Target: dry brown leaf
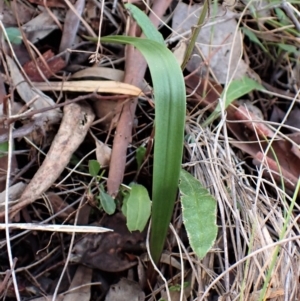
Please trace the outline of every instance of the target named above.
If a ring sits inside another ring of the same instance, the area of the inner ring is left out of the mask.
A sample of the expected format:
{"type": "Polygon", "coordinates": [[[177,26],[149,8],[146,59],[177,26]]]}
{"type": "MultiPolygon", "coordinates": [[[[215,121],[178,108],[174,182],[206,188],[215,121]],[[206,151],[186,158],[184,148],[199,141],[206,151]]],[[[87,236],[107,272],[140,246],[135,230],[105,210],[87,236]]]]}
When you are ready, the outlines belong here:
{"type": "Polygon", "coordinates": [[[74,262],[80,263],[89,267],[98,269],[102,271],[113,272],[119,272],[127,270],[132,267],[137,265],[137,261],[134,253],[139,252],[143,249],[142,243],[144,240],[144,234],[137,231],[130,233],[126,225],[126,219],[120,212],[111,216],[107,216],[101,221],[101,226],[112,230],[115,232],[109,232],[95,235],[91,234],[85,236],[75,244],[71,254],[71,261],[74,262]]]}
{"type": "Polygon", "coordinates": [[[33,202],[38,198],[49,188],[60,175],[69,162],[73,152],[77,149],[84,139],[93,121],[95,116],[90,106],[86,103],[72,103],[64,107],[64,115],[58,132],[54,139],[50,149],[44,161],[24,191],[17,205],[12,207],[12,211],[15,213],[27,205],[33,202]]]}
{"type": "MultiPolygon", "coordinates": [[[[69,207],[69,204],[60,197],[60,196],[53,192],[51,192],[47,194],[47,197],[54,213],[58,213],[58,217],[62,219],[66,219],[72,215],[75,211],[73,207],[69,207]],[[60,212],[64,209],[66,209],[62,212],[60,212]]],[[[70,222],[74,219],[72,218],[68,220],[70,222]]]]}
{"type": "Polygon", "coordinates": [[[0,4],[0,13],[2,16],[1,20],[5,26],[17,26],[18,24],[17,20],[15,16],[17,15],[20,23],[24,23],[29,21],[35,13],[35,9],[27,5],[22,1],[21,0],[11,1],[6,1],[2,0],[0,4]]]}
{"type": "Polygon", "coordinates": [[[191,95],[196,97],[196,102],[201,104],[201,106],[208,106],[208,109],[209,107],[212,112],[214,108],[213,104],[214,105],[216,105],[217,101],[221,94],[223,90],[222,86],[213,81],[194,75],[190,76],[188,76],[186,80],[185,79],[186,85],[190,88],[188,91],[191,95]]]}
{"type": "Polygon", "coordinates": [[[177,48],[173,49],[173,53],[176,59],[179,64],[179,65],[183,65],[182,64],[184,60],[187,47],[187,43],[184,42],[186,41],[180,41],[176,47],[177,48]]]}
{"type": "MultiPolygon", "coordinates": [[[[277,183],[281,183],[281,172],[286,186],[290,191],[294,191],[297,180],[300,174],[300,162],[299,158],[292,149],[292,144],[288,141],[282,139],[273,141],[272,146],[272,152],[270,148],[265,158],[261,151],[267,149],[270,143],[266,137],[271,137],[275,134],[262,123],[251,123],[250,119],[248,119],[250,122],[246,122],[244,126],[239,123],[230,123],[230,120],[235,120],[241,116],[241,121],[244,122],[249,113],[241,113],[242,109],[240,108],[236,110],[232,107],[228,109],[228,121],[227,125],[239,142],[232,141],[231,144],[237,147],[243,151],[251,155],[253,159],[253,164],[258,165],[263,164],[268,166],[264,173],[264,177],[269,178],[271,173],[277,183]],[[273,155],[273,151],[277,156],[276,162],[273,155]],[[255,133],[253,130],[255,127],[255,133]],[[276,163],[278,162],[280,166],[276,163]]],[[[259,119],[254,117],[253,117],[253,119],[259,119]]]]}
{"type": "MultiPolygon", "coordinates": [[[[207,63],[217,80],[222,84],[227,82],[227,73],[230,72],[228,78],[238,79],[245,75],[248,68],[247,64],[241,59],[243,50],[242,45],[242,40],[243,38],[241,32],[238,28],[234,13],[219,6],[218,5],[217,11],[211,10],[209,19],[203,26],[199,35],[196,41],[197,47],[194,48],[192,57],[187,65],[187,69],[191,72],[197,70],[198,74],[202,73],[207,63]],[[201,58],[197,46],[200,51],[202,56],[201,58]],[[199,67],[202,64],[203,66],[200,70],[199,67]]],[[[188,31],[197,24],[203,6],[199,4],[195,4],[192,6],[181,2],[176,6],[172,23],[172,28],[177,32],[182,33],[188,31]]]]}
{"type": "Polygon", "coordinates": [[[269,4],[271,3],[267,0],[262,0],[258,1],[253,1],[252,6],[253,4],[253,8],[252,9],[256,11],[257,20],[259,20],[259,23],[265,23],[271,16],[271,11],[269,4]]]}
{"type": "MultiPolygon", "coordinates": [[[[88,77],[90,78],[101,79],[101,78],[118,82],[122,81],[124,77],[124,71],[111,68],[99,67],[90,67],[79,71],[73,74],[71,78],[74,79],[80,79],[88,77]]],[[[101,123],[102,128],[107,129],[110,127],[112,120],[114,116],[114,112],[116,112],[116,108],[119,104],[118,100],[108,100],[102,99],[101,101],[97,100],[93,101],[93,105],[97,118],[98,119],[102,120],[101,123]]]]}
{"type": "Polygon", "coordinates": [[[115,99],[110,99],[112,100],[97,100],[93,101],[93,107],[98,120],[100,120],[100,125],[102,129],[107,130],[112,126],[112,128],[115,127],[115,118],[114,120],[115,114],[119,111],[117,110],[123,106],[121,104],[120,106],[120,101],[115,99]]]}
{"type": "Polygon", "coordinates": [[[137,283],[124,278],[122,278],[118,283],[111,286],[109,291],[107,295],[106,296],[105,301],[122,301],[126,300],[137,301],[144,301],[145,299],[145,294],[137,283]]]}
{"type": "MultiPolygon", "coordinates": [[[[285,168],[284,162],[280,161],[279,160],[280,165],[279,167],[278,162],[277,162],[268,156],[265,156],[262,152],[258,152],[254,158],[253,162],[256,166],[257,165],[263,164],[266,168],[265,170],[264,168],[264,174],[269,175],[271,172],[277,183],[281,183],[282,177],[285,181],[286,185],[286,187],[292,191],[294,191],[296,187],[296,184],[298,180],[298,177],[294,176],[290,168],[285,168]]],[[[282,156],[283,149],[280,150],[282,156]]],[[[280,154],[278,154],[279,158],[280,154]]],[[[288,162],[286,163],[290,163],[292,162],[288,162]]]]}
{"type": "MultiPolygon", "coordinates": [[[[77,300],[79,301],[90,300],[90,287],[88,284],[92,282],[92,276],[93,270],[89,268],[82,266],[78,266],[69,289],[70,290],[74,289],[76,287],[80,287],[79,290],[76,290],[69,293],[65,296],[64,301],[69,301],[69,300],[73,301],[77,300]]],[[[91,207],[87,205],[85,205],[79,209],[78,222],[78,224],[82,224],[83,225],[88,224],[89,217],[90,215],[91,207]]]]}
{"type": "MultiPolygon", "coordinates": [[[[73,74],[71,78],[74,79],[81,79],[87,77],[101,79],[101,78],[114,81],[119,82],[123,81],[124,75],[124,71],[111,68],[99,67],[90,67],[79,71],[73,74]]],[[[101,125],[104,129],[108,129],[114,116],[114,113],[118,104],[119,104],[118,100],[106,100],[102,99],[101,101],[97,100],[93,102],[93,106],[97,117],[97,119],[101,119],[101,125]]]]}
{"type": "MultiPolygon", "coordinates": [[[[16,88],[20,96],[25,103],[29,103],[35,101],[31,105],[34,109],[38,110],[56,105],[52,99],[41,92],[37,92],[33,91],[32,87],[27,83],[13,59],[6,55],[6,59],[8,64],[11,77],[13,84],[16,88]]],[[[34,116],[34,118],[42,118],[43,125],[46,129],[48,125],[56,124],[60,121],[61,117],[61,113],[59,109],[53,109],[40,114],[36,114],[39,116],[34,116]]]]}
{"type": "MultiPolygon", "coordinates": [[[[23,30],[27,33],[26,35],[28,40],[32,43],[35,43],[49,35],[54,30],[58,29],[58,25],[55,22],[53,18],[48,12],[47,10],[38,15],[22,26],[23,30]],[[37,28],[36,31],[32,29],[37,28]]],[[[57,11],[53,10],[55,11],[52,12],[54,16],[58,15],[57,11]]]]}
{"type": "Polygon", "coordinates": [[[73,79],[80,79],[86,77],[90,77],[101,78],[109,80],[117,81],[121,82],[123,80],[124,76],[124,71],[116,69],[104,67],[90,67],[79,71],[75,73],[70,77],[73,79]]]}
{"type": "Polygon", "coordinates": [[[112,150],[111,149],[108,145],[97,139],[95,139],[96,147],[96,157],[101,167],[106,166],[108,166],[110,161],[111,155],[112,150]]]}
{"type": "Polygon", "coordinates": [[[294,107],[288,116],[285,124],[293,128],[290,130],[293,132],[299,132],[300,126],[300,122],[299,118],[300,114],[300,109],[298,107],[294,107]]]}
{"type": "Polygon", "coordinates": [[[37,81],[39,82],[44,81],[44,78],[48,79],[54,74],[55,74],[66,66],[66,64],[64,60],[60,57],[54,57],[54,53],[50,50],[46,51],[48,52],[43,53],[43,61],[40,57],[36,59],[36,62],[32,61],[27,62],[23,67],[24,70],[28,77],[33,81],[37,81]],[[40,72],[44,75],[44,77],[41,76],[40,72]],[[39,73],[38,67],[40,71],[39,73]]]}
{"type": "Polygon", "coordinates": [[[297,156],[300,160],[300,134],[299,132],[291,134],[287,135],[286,136],[291,140],[289,141],[293,141],[293,143],[290,143],[291,150],[295,156],[297,156]]]}
{"type": "Polygon", "coordinates": [[[274,132],[265,124],[261,118],[250,111],[243,106],[240,106],[235,112],[234,116],[236,117],[236,120],[240,120],[245,126],[254,132],[256,132],[259,137],[268,137],[272,138],[274,136],[274,132]]]}
{"type": "MultiPolygon", "coordinates": [[[[12,137],[13,139],[18,138],[23,138],[28,135],[32,134],[34,131],[39,129],[38,123],[36,122],[29,122],[27,123],[21,127],[14,130],[12,134],[12,137]]],[[[9,137],[9,133],[8,132],[4,132],[3,135],[1,131],[0,132],[0,143],[3,142],[8,141],[9,137]]],[[[1,176],[1,172],[0,173],[0,178],[1,176]]],[[[1,166],[0,169],[1,170],[1,166]]],[[[48,136],[47,137],[48,139],[48,136]]]]}
{"type": "MultiPolygon", "coordinates": [[[[73,48],[75,44],[75,40],[79,26],[80,22],[80,18],[83,12],[85,5],[85,0],[77,0],[72,9],[70,8],[69,8],[65,17],[64,27],[63,28],[63,32],[59,48],[59,52],[63,52],[69,48],[73,48]]],[[[68,62],[70,56],[70,52],[67,52],[65,57],[67,62],[68,62]]]]}
{"type": "Polygon", "coordinates": [[[33,83],[34,87],[35,87],[43,91],[59,91],[80,92],[86,92],[90,93],[97,92],[121,94],[136,96],[143,95],[142,90],[132,85],[114,81],[101,81],[83,80],[81,81],[54,82],[46,83],[39,83],[37,82],[33,83]]]}
{"type": "Polygon", "coordinates": [[[92,276],[93,270],[89,268],[83,266],[79,266],[77,269],[70,286],[68,289],[73,291],[69,293],[64,297],[63,301],[89,301],[91,297],[90,287],[89,283],[92,283],[92,276]],[[74,290],[71,289],[77,288],[75,287],[78,287],[78,289],[74,290]]]}
{"type": "MultiPolygon", "coordinates": [[[[64,0],[47,0],[47,2],[46,2],[43,0],[27,0],[31,3],[43,6],[52,7],[56,8],[61,7],[59,8],[64,8],[68,5],[66,5],[64,0]]],[[[73,3],[76,1],[72,0],[70,1],[73,3]]]]}
{"type": "Polygon", "coordinates": [[[243,99],[239,99],[241,100],[236,100],[235,103],[237,103],[239,106],[240,107],[242,106],[243,107],[248,111],[252,113],[257,117],[260,119],[258,120],[264,120],[264,117],[262,111],[249,100],[243,99]]]}

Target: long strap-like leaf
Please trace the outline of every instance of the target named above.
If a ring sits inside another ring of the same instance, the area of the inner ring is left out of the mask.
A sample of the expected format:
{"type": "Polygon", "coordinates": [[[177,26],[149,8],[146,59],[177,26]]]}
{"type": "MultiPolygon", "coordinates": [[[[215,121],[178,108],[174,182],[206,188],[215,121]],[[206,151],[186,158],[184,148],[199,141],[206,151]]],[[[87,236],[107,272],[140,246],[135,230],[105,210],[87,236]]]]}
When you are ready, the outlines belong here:
{"type": "Polygon", "coordinates": [[[171,218],[176,197],[182,159],[185,116],[186,112],[185,89],[185,84],[181,69],[171,51],[165,46],[160,43],[146,39],[118,36],[111,36],[100,39],[104,42],[130,44],[137,48],[144,56],[149,66],[153,84],[155,100],[155,134],[152,201],[153,201],[152,214],[152,221],[150,245],[153,258],[157,263],[161,254],[171,218]]]}
{"type": "Polygon", "coordinates": [[[141,28],[144,34],[147,38],[148,39],[155,41],[162,44],[163,45],[165,45],[165,43],[162,35],[161,34],[155,27],[151,22],[146,14],[139,9],[139,8],[134,5],[130,3],[126,3],[125,6],[132,16],[136,21],[141,28]]]}
{"type": "Polygon", "coordinates": [[[161,253],[173,211],[176,195],[182,156],[185,115],[185,109],[186,105],[185,98],[185,85],[182,73],[178,64],[174,56],[166,47],[162,36],[154,26],[146,15],[134,5],[128,3],[125,6],[139,25],[147,38],[162,45],[156,48],[153,53],[162,51],[160,55],[165,64],[158,66],[160,60],[153,61],[153,64],[147,60],[152,77],[155,97],[155,136],[154,159],[153,184],[153,196],[152,219],[150,246],[151,252],[154,260],[157,264],[161,253]]]}
{"type": "MultiPolygon", "coordinates": [[[[130,12],[142,29],[147,39],[119,36],[110,36],[101,38],[101,42],[128,44],[132,45],[138,49],[144,56],[148,64],[153,82],[155,101],[155,136],[154,155],[152,204],[152,220],[150,244],[151,252],[154,262],[158,263],[164,244],[176,199],[177,189],[182,160],[184,129],[186,110],[186,96],[184,78],[180,67],[172,52],[165,45],[161,35],[143,12],[131,4],[127,4],[126,7],[130,12]]],[[[93,38],[88,39],[98,41],[93,38]]]]}

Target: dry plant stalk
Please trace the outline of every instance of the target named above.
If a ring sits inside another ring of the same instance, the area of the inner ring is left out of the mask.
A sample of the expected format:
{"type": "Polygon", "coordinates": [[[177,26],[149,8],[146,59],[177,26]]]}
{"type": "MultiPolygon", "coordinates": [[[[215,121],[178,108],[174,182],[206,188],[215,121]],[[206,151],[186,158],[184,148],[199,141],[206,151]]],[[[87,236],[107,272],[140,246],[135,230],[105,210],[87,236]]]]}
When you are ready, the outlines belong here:
{"type": "MultiPolygon", "coordinates": [[[[11,208],[10,212],[14,215],[20,210],[40,197],[54,182],[60,175],[69,162],[72,155],[83,141],[93,121],[95,116],[90,106],[85,102],[79,103],[74,103],[64,106],[64,115],[58,132],[54,139],[50,149],[44,161],[30,182],[25,189],[20,198],[18,203],[11,208]]],[[[4,216],[4,212],[0,213],[0,217],[4,216]]]]}
{"type": "MultiPolygon", "coordinates": [[[[130,143],[134,117],[138,99],[136,98],[132,98],[123,105],[120,115],[118,114],[117,118],[119,118],[113,145],[109,174],[107,184],[108,193],[114,197],[118,193],[119,187],[122,182],[124,174],[126,161],[126,155],[128,144],[130,143]]],[[[124,82],[141,88],[143,87],[143,82],[144,76],[147,66],[147,64],[141,53],[131,46],[126,46],[126,64],[124,82]]],[[[160,23],[163,15],[170,5],[172,1],[168,0],[163,1],[159,0],[155,0],[153,3],[152,10],[149,15],[149,18],[157,28],[160,23]]],[[[135,23],[131,23],[130,35],[134,36],[133,32],[136,28],[135,23]]]]}

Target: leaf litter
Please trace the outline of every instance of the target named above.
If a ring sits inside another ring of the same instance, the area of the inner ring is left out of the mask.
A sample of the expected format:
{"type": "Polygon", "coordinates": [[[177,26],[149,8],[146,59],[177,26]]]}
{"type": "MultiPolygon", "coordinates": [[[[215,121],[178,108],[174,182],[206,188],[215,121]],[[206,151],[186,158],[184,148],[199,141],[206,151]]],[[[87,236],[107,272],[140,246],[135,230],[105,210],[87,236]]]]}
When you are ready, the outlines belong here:
{"type": "MultiPolygon", "coordinates": [[[[211,6],[211,15],[209,20],[204,24],[198,37],[196,43],[191,59],[187,65],[187,70],[191,73],[195,71],[204,74],[207,65],[218,82],[224,84],[231,78],[236,79],[242,78],[246,74],[248,67],[246,63],[241,59],[242,53],[242,34],[237,28],[237,22],[235,19],[236,14],[228,10],[224,14],[224,8],[218,5],[217,9],[211,6]],[[202,65],[202,69],[198,67],[202,65]],[[230,70],[229,75],[227,70],[230,70]]],[[[172,27],[177,34],[182,34],[192,29],[197,23],[202,7],[199,3],[192,6],[181,2],[175,8],[172,24],[172,27]]]]}
{"type": "MultiPolygon", "coordinates": [[[[14,289],[11,284],[0,286],[0,294],[10,300],[33,297],[37,300],[55,299],[102,300],[123,300],[133,290],[128,299],[144,300],[149,288],[142,279],[149,260],[146,255],[146,233],[129,232],[123,216],[119,212],[109,217],[104,214],[98,200],[100,192],[99,184],[114,191],[107,183],[108,170],[113,171],[110,181],[118,187],[122,183],[115,206],[120,211],[123,198],[132,180],[150,187],[152,158],[150,154],[140,168],[135,161],[135,152],[139,147],[152,140],[153,102],[145,80],[151,83],[146,73],[146,65],[135,50],[113,45],[94,45],[82,37],[125,33],[126,14],[121,6],[113,1],[25,1],[10,2],[3,1],[0,6],[3,26],[21,29],[23,43],[9,45],[2,40],[1,136],[6,142],[9,138],[8,124],[13,123],[14,148],[11,159],[12,173],[6,177],[8,155],[1,157],[1,217],[5,217],[2,205],[8,201],[12,213],[21,212],[9,222],[17,226],[16,219],[21,219],[19,231],[11,227],[10,241],[2,232],[0,263],[3,271],[12,269],[7,260],[7,251],[18,258],[14,269],[18,277],[14,289]],[[110,233],[77,235],[74,248],[68,234],[38,232],[33,228],[52,221],[57,226],[95,223],[99,226],[115,230],[110,233]],[[88,161],[97,159],[104,171],[94,178],[88,173],[88,161]],[[65,105],[63,111],[55,106],[63,101],[71,100],[87,93],[94,93],[77,104],[65,105]],[[113,143],[115,122],[126,136],[122,136],[118,149],[113,143]],[[63,273],[62,265],[66,266],[68,277],[64,277],[55,289],[55,284],[63,273]],[[101,123],[97,121],[109,114],[118,116],[101,123]],[[11,116],[7,109],[7,101],[11,102],[14,109],[11,116]],[[7,196],[4,183],[8,180],[12,183],[7,196]],[[88,208],[84,219],[78,219],[77,214],[88,208]],[[125,158],[123,167],[116,160],[117,156],[125,158]],[[68,249],[72,251],[71,263],[67,260],[68,249]],[[28,119],[24,113],[33,112],[28,119]],[[48,108],[44,113],[33,113],[48,108]],[[128,98],[120,97],[123,92],[128,98]]],[[[223,6],[212,1],[209,12],[199,36],[192,57],[187,66],[188,111],[186,123],[185,155],[183,164],[216,199],[218,206],[217,217],[218,235],[214,245],[201,262],[191,250],[182,221],[180,205],[175,208],[172,222],[182,243],[177,245],[175,234],[170,232],[161,261],[160,269],[168,285],[157,280],[148,299],[167,298],[166,290],[176,287],[178,294],[171,299],[181,300],[181,291],[192,300],[264,300],[295,300],[299,294],[299,247],[298,202],[293,209],[283,243],[279,239],[299,176],[299,126],[297,118],[299,95],[297,37],[299,4],[290,2],[283,4],[264,1],[259,3],[223,1],[223,6]],[[229,87],[231,80],[247,75],[265,89],[249,89],[244,95],[224,106],[223,91],[229,87]],[[266,293],[263,289],[275,250],[274,243],[281,245],[266,293]],[[220,116],[207,126],[201,127],[216,107],[220,116]],[[178,266],[171,263],[174,257],[183,263],[183,272],[178,266]]],[[[200,4],[187,1],[180,3],[153,1],[153,9],[161,18],[172,17],[170,37],[163,37],[172,46],[188,44],[192,27],[197,23],[201,8],[200,4]]],[[[4,285],[11,274],[3,272],[0,277],[4,285]]],[[[157,25],[166,25],[150,13],[151,20],[157,25]]],[[[139,34],[135,26],[131,25],[130,35],[139,34]]],[[[177,55],[181,62],[186,48],[177,55]]]]}

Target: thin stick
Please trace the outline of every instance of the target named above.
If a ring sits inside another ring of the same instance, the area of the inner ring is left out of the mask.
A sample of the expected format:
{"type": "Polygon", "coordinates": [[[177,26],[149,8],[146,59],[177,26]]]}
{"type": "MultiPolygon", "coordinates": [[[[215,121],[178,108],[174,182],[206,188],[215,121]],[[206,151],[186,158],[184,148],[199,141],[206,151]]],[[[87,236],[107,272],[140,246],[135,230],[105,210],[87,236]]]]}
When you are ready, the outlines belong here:
{"type": "MultiPolygon", "coordinates": [[[[137,98],[133,98],[125,104],[122,109],[116,131],[113,146],[107,185],[108,193],[113,196],[117,194],[120,186],[123,180],[125,169],[127,148],[130,143],[134,117],[138,99],[137,98]]],[[[124,82],[129,83],[142,89],[143,87],[143,80],[147,65],[145,60],[141,54],[130,46],[126,46],[127,52],[124,82]]],[[[171,3],[171,0],[162,1],[160,0],[155,0],[149,17],[153,24],[158,27],[160,20],[171,3]]],[[[130,31],[130,35],[134,35],[136,26],[131,22],[130,31]]]]}

